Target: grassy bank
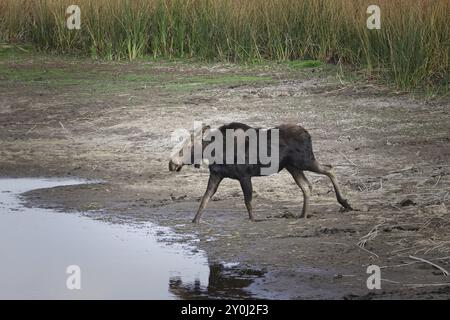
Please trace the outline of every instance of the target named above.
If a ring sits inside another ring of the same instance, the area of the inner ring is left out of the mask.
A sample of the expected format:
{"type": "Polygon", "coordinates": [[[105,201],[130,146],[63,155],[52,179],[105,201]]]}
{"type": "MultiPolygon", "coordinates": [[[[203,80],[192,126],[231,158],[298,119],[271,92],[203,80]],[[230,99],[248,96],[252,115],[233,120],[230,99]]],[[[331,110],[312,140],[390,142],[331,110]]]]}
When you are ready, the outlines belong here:
{"type": "Polygon", "coordinates": [[[448,16],[450,16],[450,0],[381,0],[377,2],[381,9],[381,30],[368,30],[366,26],[367,8],[374,1],[356,0],[245,0],[78,0],[74,2],[81,7],[81,30],[67,30],[65,9],[74,1],[58,0],[1,0],[0,5],[0,40],[7,43],[30,42],[40,49],[66,53],[72,53],[110,59],[134,59],[148,54],[158,57],[192,58],[236,62],[244,61],[313,59],[327,62],[347,64],[365,72],[366,76],[395,84],[402,89],[424,88],[448,90],[450,69],[449,65],[450,31],[448,16]]]}

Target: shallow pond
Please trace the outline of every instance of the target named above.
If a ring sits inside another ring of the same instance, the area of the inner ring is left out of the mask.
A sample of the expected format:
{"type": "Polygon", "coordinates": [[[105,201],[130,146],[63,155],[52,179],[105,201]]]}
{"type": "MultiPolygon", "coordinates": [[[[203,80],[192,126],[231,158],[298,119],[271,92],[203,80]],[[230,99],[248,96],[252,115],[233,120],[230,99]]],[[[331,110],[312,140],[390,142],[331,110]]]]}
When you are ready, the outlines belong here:
{"type": "Polygon", "coordinates": [[[155,234],[158,228],[150,223],[137,228],[130,225],[110,224],[93,220],[80,214],[65,214],[47,209],[28,208],[21,205],[19,195],[30,190],[85,183],[79,180],[66,180],[21,178],[19,179],[0,179],[0,299],[166,299],[190,297],[196,292],[203,292],[208,285],[210,273],[210,267],[203,252],[194,253],[184,246],[174,244],[170,245],[158,242],[155,234]],[[71,288],[80,284],[81,289],[67,289],[67,279],[71,288]],[[74,265],[80,270],[71,269],[67,274],[67,268],[74,265]],[[186,288],[195,288],[195,290],[178,290],[180,286],[186,288]]]}

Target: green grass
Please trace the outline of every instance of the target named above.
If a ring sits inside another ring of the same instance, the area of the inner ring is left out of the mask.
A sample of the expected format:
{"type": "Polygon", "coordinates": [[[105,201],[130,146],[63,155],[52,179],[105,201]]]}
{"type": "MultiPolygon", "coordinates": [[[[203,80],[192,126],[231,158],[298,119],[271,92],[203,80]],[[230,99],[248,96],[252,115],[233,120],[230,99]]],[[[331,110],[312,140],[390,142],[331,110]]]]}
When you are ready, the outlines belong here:
{"type": "Polygon", "coordinates": [[[8,60],[9,61],[21,58],[27,55],[30,55],[30,53],[34,52],[33,46],[29,45],[19,45],[21,46],[16,45],[2,44],[0,42],[0,61],[4,60],[8,60]]]}
{"type": "MultiPolygon", "coordinates": [[[[70,57],[54,57],[34,51],[30,47],[28,51],[19,46],[0,46],[0,81],[12,85],[19,84],[56,89],[71,89],[75,88],[102,93],[120,92],[125,90],[158,88],[172,92],[188,92],[207,88],[245,84],[266,83],[274,80],[269,76],[255,76],[249,75],[245,72],[237,74],[233,73],[213,74],[188,74],[165,72],[154,68],[181,66],[192,67],[192,62],[178,59],[170,61],[151,59],[151,64],[145,63],[149,60],[143,60],[144,63],[138,62],[124,66],[113,62],[109,63],[108,68],[102,68],[102,64],[97,63],[93,60],[70,57]]],[[[211,65],[197,62],[198,65],[207,66],[211,65]]]]}
{"type": "Polygon", "coordinates": [[[62,69],[51,66],[18,66],[7,66],[0,64],[0,80],[4,82],[13,84],[15,83],[33,86],[46,87],[54,89],[69,89],[75,87],[96,91],[109,92],[119,91],[126,89],[136,88],[153,85],[158,85],[163,80],[162,77],[152,75],[150,76],[132,74],[117,76],[110,72],[99,72],[88,70],[80,70],[76,68],[66,68],[62,69]]]}
{"type": "Polygon", "coordinates": [[[190,91],[204,88],[237,85],[245,84],[266,83],[274,80],[270,77],[266,76],[262,77],[241,75],[219,75],[209,76],[199,75],[174,78],[163,74],[141,74],[131,73],[116,75],[112,72],[105,72],[91,71],[67,68],[63,69],[48,67],[23,67],[7,66],[0,64],[0,80],[15,83],[50,87],[55,89],[76,86],[83,88],[88,88],[95,90],[116,91],[118,90],[148,87],[158,87],[172,91],[190,91]]]}
{"type": "Polygon", "coordinates": [[[203,76],[197,76],[181,77],[177,80],[171,81],[164,87],[170,91],[183,92],[187,92],[195,90],[201,88],[205,88],[219,86],[234,86],[246,84],[268,83],[274,81],[273,77],[265,76],[259,76],[237,75],[231,75],[223,74],[225,75],[203,76]]]}

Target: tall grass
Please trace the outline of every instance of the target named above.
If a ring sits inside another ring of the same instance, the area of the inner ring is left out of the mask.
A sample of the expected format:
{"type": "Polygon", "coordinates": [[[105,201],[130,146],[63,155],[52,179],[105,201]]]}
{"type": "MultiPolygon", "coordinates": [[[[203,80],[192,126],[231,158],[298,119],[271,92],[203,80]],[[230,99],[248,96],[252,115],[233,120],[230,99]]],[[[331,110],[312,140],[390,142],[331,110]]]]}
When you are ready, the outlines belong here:
{"type": "Polygon", "coordinates": [[[31,42],[40,49],[67,53],[88,54],[92,56],[111,59],[134,59],[148,54],[158,57],[194,57],[200,59],[237,62],[268,59],[280,61],[299,59],[317,59],[328,62],[348,64],[365,71],[368,76],[394,82],[399,88],[432,87],[440,86],[449,88],[450,25],[450,0],[380,0],[376,1],[381,8],[382,30],[367,30],[366,25],[366,8],[374,1],[368,0],[76,0],[0,0],[0,42],[31,42]],[[65,10],[73,2],[81,7],[82,30],[67,30],[65,10]]]}

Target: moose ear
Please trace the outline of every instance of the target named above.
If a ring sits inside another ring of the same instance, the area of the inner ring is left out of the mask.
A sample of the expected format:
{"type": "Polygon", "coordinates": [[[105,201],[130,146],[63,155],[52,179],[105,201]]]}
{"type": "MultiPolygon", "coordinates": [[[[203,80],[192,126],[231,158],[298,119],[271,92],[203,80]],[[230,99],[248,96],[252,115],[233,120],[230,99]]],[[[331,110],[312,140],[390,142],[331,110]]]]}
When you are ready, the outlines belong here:
{"type": "Polygon", "coordinates": [[[202,128],[202,133],[205,133],[206,131],[211,129],[212,128],[208,125],[204,125],[202,128]]]}

